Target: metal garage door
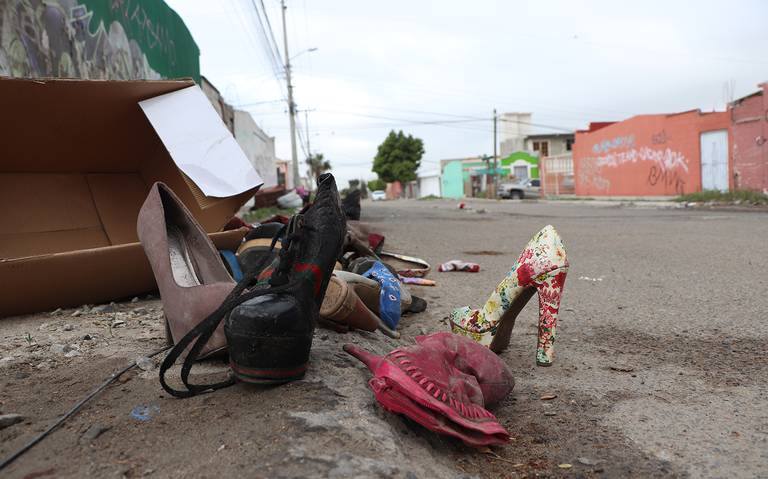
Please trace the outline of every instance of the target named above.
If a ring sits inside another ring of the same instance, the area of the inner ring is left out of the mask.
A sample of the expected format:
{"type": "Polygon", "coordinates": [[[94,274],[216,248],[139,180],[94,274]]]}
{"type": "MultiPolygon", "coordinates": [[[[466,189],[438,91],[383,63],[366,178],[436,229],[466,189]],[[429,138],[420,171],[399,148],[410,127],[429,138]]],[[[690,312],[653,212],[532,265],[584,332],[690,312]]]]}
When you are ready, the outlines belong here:
{"type": "Polygon", "coordinates": [[[729,189],[728,166],[728,137],[727,130],[720,130],[702,133],[700,138],[701,152],[701,166],[702,188],[705,190],[717,190],[726,191],[729,189]]]}

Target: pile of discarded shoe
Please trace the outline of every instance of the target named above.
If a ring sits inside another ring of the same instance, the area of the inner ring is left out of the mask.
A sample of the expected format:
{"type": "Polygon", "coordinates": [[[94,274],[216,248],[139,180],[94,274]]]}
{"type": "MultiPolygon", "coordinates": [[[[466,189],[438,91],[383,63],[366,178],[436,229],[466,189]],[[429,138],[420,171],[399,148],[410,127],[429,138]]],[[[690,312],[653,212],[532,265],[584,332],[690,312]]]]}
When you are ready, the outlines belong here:
{"type": "MultiPolygon", "coordinates": [[[[235,381],[278,384],[302,378],[307,369],[315,327],[325,327],[342,333],[355,330],[378,331],[392,338],[399,338],[398,325],[403,314],[423,312],[428,304],[408,290],[405,280],[425,280],[431,265],[420,259],[383,250],[384,237],[360,221],[360,194],[347,196],[342,204],[332,174],[319,177],[314,201],[292,217],[253,226],[236,252],[218,252],[179,198],[163,183],[154,184],[138,218],[138,234],[152,268],[164,303],[168,341],[174,345],[160,367],[160,383],[173,396],[186,397],[232,385],[235,381]],[[188,378],[194,361],[220,353],[228,353],[231,376],[211,384],[192,384],[188,378]],[[166,382],[167,371],[180,359],[184,359],[180,374],[184,389],[177,389],[166,382]]],[[[384,409],[405,415],[432,430],[457,437],[470,446],[506,443],[510,436],[486,408],[498,403],[513,389],[514,381],[506,365],[495,355],[508,345],[515,318],[532,295],[538,292],[540,313],[537,364],[544,366],[552,364],[557,315],[568,265],[563,244],[554,228],[547,226],[534,236],[482,309],[458,308],[449,316],[452,331],[417,337],[417,345],[401,347],[380,358],[348,344],[344,349],[365,363],[374,375],[369,384],[384,409]]]]}
{"type": "MultiPolygon", "coordinates": [[[[182,397],[232,384],[231,379],[212,385],[194,385],[187,380],[194,361],[226,350],[234,377],[241,381],[279,383],[301,378],[306,370],[315,327],[320,326],[343,332],[354,330],[380,331],[390,337],[399,338],[397,328],[402,314],[426,310],[426,302],[410,293],[399,279],[397,269],[383,261],[380,255],[384,238],[362,223],[347,219],[341,206],[333,175],[320,176],[314,202],[284,223],[272,222],[257,225],[249,232],[236,252],[218,252],[190,213],[169,187],[159,182],[153,186],[139,214],[138,234],[154,272],[163,302],[169,342],[175,345],[161,367],[161,384],[172,394],[182,397]],[[180,376],[187,390],[176,390],[166,382],[165,371],[182,356],[185,362],[180,376]]],[[[345,209],[359,218],[359,195],[346,199],[345,209]]],[[[421,268],[430,268],[425,262],[415,259],[421,268]]]]}

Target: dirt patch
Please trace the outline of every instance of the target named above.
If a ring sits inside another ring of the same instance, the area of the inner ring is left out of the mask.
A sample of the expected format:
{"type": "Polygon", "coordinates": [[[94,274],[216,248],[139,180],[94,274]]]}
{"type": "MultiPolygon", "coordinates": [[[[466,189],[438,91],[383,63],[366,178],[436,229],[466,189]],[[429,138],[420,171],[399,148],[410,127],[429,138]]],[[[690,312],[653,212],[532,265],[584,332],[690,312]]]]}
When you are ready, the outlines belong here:
{"type": "Polygon", "coordinates": [[[731,338],[724,334],[719,338],[694,336],[685,332],[665,338],[633,330],[605,328],[596,328],[593,343],[610,350],[620,370],[628,367],[634,370],[623,372],[632,373],[643,368],[652,368],[661,365],[674,365],[696,371],[704,381],[715,387],[761,385],[768,381],[768,356],[757,351],[759,348],[753,340],[731,338]],[[646,353],[654,350],[653,354],[646,353]]]}
{"type": "Polygon", "coordinates": [[[619,430],[603,425],[600,421],[620,400],[627,398],[625,394],[609,395],[599,399],[573,391],[563,391],[552,401],[540,401],[540,394],[533,387],[525,387],[509,397],[495,412],[501,422],[509,431],[514,439],[509,445],[491,450],[484,454],[467,449],[455,457],[457,468],[468,474],[489,478],[502,477],[571,477],[575,474],[579,477],[686,477],[685,473],[667,462],[649,456],[625,438],[619,430]],[[570,463],[568,469],[559,467],[570,463]]]}

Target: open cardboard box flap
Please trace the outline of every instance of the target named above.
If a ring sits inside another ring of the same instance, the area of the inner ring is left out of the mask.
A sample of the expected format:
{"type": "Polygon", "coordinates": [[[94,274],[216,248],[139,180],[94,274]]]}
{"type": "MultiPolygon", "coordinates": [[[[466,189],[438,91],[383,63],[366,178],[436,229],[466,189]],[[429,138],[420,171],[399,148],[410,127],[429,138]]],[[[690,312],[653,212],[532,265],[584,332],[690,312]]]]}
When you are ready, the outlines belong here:
{"type": "MultiPolygon", "coordinates": [[[[136,234],[136,222],[139,210],[152,184],[159,180],[170,186],[208,233],[217,232],[257,190],[258,186],[231,197],[217,198],[207,196],[179,169],[139,106],[140,101],[193,86],[192,80],[162,81],[113,81],[0,79],[0,99],[2,103],[0,155],[0,317],[123,298],[156,289],[153,276],[136,234]]],[[[243,229],[211,235],[218,247],[234,248],[245,233],[243,229]]]]}

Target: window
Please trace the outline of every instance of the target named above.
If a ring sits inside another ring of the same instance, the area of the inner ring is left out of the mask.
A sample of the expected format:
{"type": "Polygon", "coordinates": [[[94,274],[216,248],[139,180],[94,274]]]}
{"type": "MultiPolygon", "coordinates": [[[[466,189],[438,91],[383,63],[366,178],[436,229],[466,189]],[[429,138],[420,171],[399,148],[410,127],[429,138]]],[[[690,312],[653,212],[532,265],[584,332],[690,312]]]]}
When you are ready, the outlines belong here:
{"type": "Polygon", "coordinates": [[[540,180],[538,179],[532,179],[530,183],[532,187],[540,187],[540,180]]]}
{"type": "Polygon", "coordinates": [[[566,142],[566,150],[568,151],[572,151],[572,148],[574,141],[573,139],[567,139],[566,142]]]}
{"type": "Polygon", "coordinates": [[[548,141],[533,141],[533,149],[535,152],[539,152],[541,157],[547,157],[549,152],[548,149],[548,141]]]}

